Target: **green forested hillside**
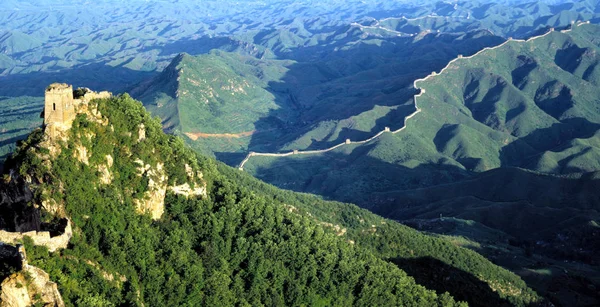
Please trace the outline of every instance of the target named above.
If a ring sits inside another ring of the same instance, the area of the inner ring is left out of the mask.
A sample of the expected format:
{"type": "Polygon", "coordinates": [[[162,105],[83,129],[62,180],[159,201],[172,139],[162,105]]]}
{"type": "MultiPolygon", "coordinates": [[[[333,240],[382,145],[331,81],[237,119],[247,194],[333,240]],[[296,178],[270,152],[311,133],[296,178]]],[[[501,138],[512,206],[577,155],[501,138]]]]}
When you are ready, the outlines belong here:
{"type": "Polygon", "coordinates": [[[462,301],[474,306],[553,304],[557,306],[596,305],[600,302],[600,272],[596,255],[600,252],[597,186],[600,155],[598,26],[600,7],[597,0],[568,1],[538,0],[527,3],[514,0],[446,2],[438,1],[327,0],[229,1],[82,1],[9,0],[0,2],[0,162],[40,123],[41,97],[45,85],[59,81],[119,92],[130,91],[157,119],[152,119],[140,104],[126,95],[95,102],[104,117],[79,115],[67,140],[51,143],[36,129],[8,161],[3,181],[12,185],[0,190],[0,207],[13,187],[23,181],[33,181],[35,204],[43,206],[42,222],[54,232],[58,217],[71,217],[76,231],[68,249],[52,254],[26,240],[31,263],[49,272],[69,305],[111,306],[116,305],[455,305],[462,301]],[[236,166],[250,152],[287,152],[328,148],[348,140],[355,142],[324,154],[250,158],[242,173],[211,158],[236,166]],[[510,39],[540,35],[553,27],[558,31],[530,42],[511,42],[472,58],[466,57],[510,39]],[[464,55],[441,74],[414,85],[414,81],[442,68],[459,55],[464,55]],[[145,203],[153,215],[160,215],[164,188],[166,209],[159,220],[138,213],[145,203]],[[206,192],[206,196],[186,197],[173,193],[190,188],[206,192]],[[404,130],[357,145],[386,128],[404,130]],[[280,189],[319,194],[325,199],[356,203],[362,208],[280,189]],[[561,34],[583,19],[593,22],[561,34]],[[429,234],[399,224],[398,220],[429,234]],[[253,175],[279,188],[255,180],[253,175]],[[416,106],[413,96],[421,92],[416,106]]]}
{"type": "MultiPolygon", "coordinates": [[[[592,260],[599,246],[590,243],[597,234],[598,212],[595,174],[598,170],[599,88],[595,78],[598,49],[597,35],[599,28],[595,25],[582,25],[567,33],[556,32],[529,42],[510,42],[500,48],[486,51],[474,57],[455,61],[442,74],[417,83],[426,91],[417,100],[421,111],[406,122],[406,129],[395,135],[384,133],[380,138],[363,145],[347,145],[325,154],[292,156],[281,158],[256,156],[244,165],[244,169],[264,180],[284,188],[318,194],[335,199],[355,202],[384,216],[399,219],[429,219],[450,216],[476,221],[507,234],[522,248],[547,257],[540,266],[546,268],[564,260],[582,263],[582,268],[569,268],[569,272],[584,279],[597,275],[597,264],[592,260]],[[506,169],[514,166],[531,170],[506,169]],[[480,171],[497,170],[479,175],[480,171]]],[[[538,275],[540,279],[553,280],[563,278],[561,272],[550,275],[538,275]]],[[[529,262],[506,264],[517,271],[529,262]]],[[[583,281],[584,286],[598,284],[598,279],[583,281]]],[[[591,292],[585,295],[594,303],[599,298],[591,292]]],[[[547,282],[540,287],[552,289],[547,282]]]]}
{"type": "MultiPolygon", "coordinates": [[[[68,249],[52,254],[25,241],[30,262],[48,272],[69,305],[119,305],[123,304],[178,305],[258,305],[391,305],[414,306],[455,304],[450,294],[473,305],[502,304],[525,305],[541,300],[519,277],[491,263],[479,254],[454,245],[443,239],[425,235],[390,220],[386,220],[353,205],[323,201],[313,196],[284,191],[260,182],[248,175],[201,156],[196,157],[178,138],[165,135],[160,128],[160,123],[143,110],[142,105],[125,95],[110,99],[92,101],[90,109],[97,105],[101,117],[79,114],[65,140],[47,140],[41,130],[37,130],[19,147],[9,164],[19,169],[20,175],[34,178],[35,202],[44,201],[64,206],[64,212],[74,223],[74,235],[68,249]],[[208,195],[188,198],[167,192],[164,215],[153,222],[149,216],[136,213],[136,200],[153,188],[162,168],[169,186],[185,183],[207,187],[208,195]],[[418,284],[399,267],[420,259],[433,259],[412,273],[425,287],[418,284]],[[100,169],[105,166],[106,155],[110,155],[115,163],[107,168],[112,182],[107,185],[100,169]],[[418,277],[442,268],[446,274],[427,280],[418,277]],[[81,146],[87,149],[88,160],[80,158],[81,146]],[[142,123],[145,128],[145,138],[140,138],[138,131],[142,123]],[[148,164],[149,169],[139,175],[139,166],[148,164]],[[445,282],[457,278],[455,286],[445,282]],[[44,160],[48,155],[57,155],[52,160],[44,160]]],[[[44,219],[51,220],[53,215],[46,212],[44,219]]]]}
{"type": "Polygon", "coordinates": [[[596,134],[600,126],[600,90],[596,69],[600,47],[595,38],[600,29],[597,25],[583,25],[568,33],[554,32],[542,38],[526,43],[515,42],[468,60],[455,62],[439,77],[417,84],[427,91],[420,101],[424,112],[418,115],[414,128],[426,139],[433,141],[438,151],[457,160],[471,161],[463,165],[467,169],[478,171],[505,166],[518,166],[548,173],[573,173],[599,170],[598,158],[600,154],[596,134]],[[468,133],[476,133],[479,142],[466,142],[468,133]]]}
{"type": "Polygon", "coordinates": [[[185,54],[180,55],[158,76],[136,87],[131,93],[146,103],[145,107],[155,115],[161,116],[165,131],[183,135],[193,147],[212,156],[214,152],[233,152],[247,149],[249,139],[260,137],[265,140],[276,138],[282,133],[278,130],[296,120],[299,111],[292,109],[292,102],[287,102],[290,93],[285,89],[279,92],[269,91],[273,84],[278,82],[289,69],[294,61],[270,60],[262,60],[247,56],[215,50],[208,54],[196,57],[185,54]],[[281,100],[288,105],[281,106],[281,100]],[[263,120],[270,116],[272,120],[263,120]]]}
{"type": "Polygon", "coordinates": [[[355,28],[344,28],[344,38],[334,40],[330,46],[307,47],[303,55],[322,54],[318,59],[312,57],[288,60],[258,59],[233,53],[214,51],[207,55],[193,56],[179,55],[162,74],[132,89],[132,95],[142,100],[153,114],[160,115],[167,130],[180,132],[191,146],[203,152],[214,155],[230,165],[236,165],[250,149],[258,152],[312,148],[324,148],[343,141],[347,138],[358,139],[365,138],[387,126],[397,129],[402,126],[401,118],[413,112],[412,99],[413,91],[410,87],[412,80],[442,66],[451,58],[462,52],[471,54],[484,47],[498,44],[503,40],[484,31],[475,31],[466,35],[450,34],[434,34],[420,38],[402,37],[390,39],[371,37],[365,40],[355,28]]]}

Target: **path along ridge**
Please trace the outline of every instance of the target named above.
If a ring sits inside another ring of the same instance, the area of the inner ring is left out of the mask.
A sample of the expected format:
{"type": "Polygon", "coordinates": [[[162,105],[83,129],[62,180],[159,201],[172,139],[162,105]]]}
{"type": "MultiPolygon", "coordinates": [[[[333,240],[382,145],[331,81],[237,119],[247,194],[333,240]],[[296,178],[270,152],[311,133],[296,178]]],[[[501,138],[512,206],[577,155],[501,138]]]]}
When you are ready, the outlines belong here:
{"type": "MultiPolygon", "coordinates": [[[[550,30],[543,34],[525,39],[517,39],[509,38],[501,44],[493,47],[487,47],[470,56],[464,57],[460,55],[456,58],[452,60],[438,73],[435,71],[423,78],[413,81],[413,87],[421,91],[413,97],[416,111],[405,118],[403,127],[393,131],[388,127],[368,139],[360,141],[352,141],[348,139],[343,143],[321,150],[295,150],[284,153],[260,153],[251,151],[239,165],[239,170],[243,170],[244,165],[249,161],[251,157],[259,156],[278,157],[283,157],[295,155],[320,154],[331,151],[345,145],[356,144],[362,144],[367,143],[377,138],[386,132],[394,134],[401,132],[406,128],[406,124],[409,119],[422,112],[417,103],[417,98],[422,96],[425,92],[425,89],[417,87],[417,83],[427,80],[441,74],[450,67],[450,65],[459,60],[464,59],[469,59],[489,50],[500,48],[511,42],[529,42],[546,36],[556,31],[554,28],[550,28],[550,30]]],[[[574,23],[571,28],[559,31],[562,33],[569,33],[574,27],[578,27],[584,24],[589,24],[590,21],[574,23]]]]}

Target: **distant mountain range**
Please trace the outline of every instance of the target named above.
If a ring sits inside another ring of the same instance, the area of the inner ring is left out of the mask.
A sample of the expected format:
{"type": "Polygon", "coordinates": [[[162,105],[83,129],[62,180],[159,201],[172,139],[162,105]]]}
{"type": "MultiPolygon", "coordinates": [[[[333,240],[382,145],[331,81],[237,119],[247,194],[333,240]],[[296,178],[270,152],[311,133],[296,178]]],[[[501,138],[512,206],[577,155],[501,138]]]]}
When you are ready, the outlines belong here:
{"type": "MultiPolygon", "coordinates": [[[[245,170],[266,181],[288,189],[319,194],[335,199],[354,202],[385,216],[406,220],[451,216],[474,220],[501,232],[506,241],[553,261],[565,259],[596,266],[592,259],[599,247],[590,243],[597,234],[598,209],[594,198],[597,182],[596,176],[583,173],[598,171],[598,88],[596,67],[598,62],[597,26],[584,24],[555,31],[529,42],[515,41],[468,59],[475,51],[467,52],[440,74],[417,84],[425,91],[419,98],[420,113],[406,123],[407,129],[396,135],[384,134],[378,139],[363,145],[347,145],[326,154],[283,157],[253,157],[244,165],[245,170]],[[518,167],[533,170],[538,174],[505,167],[518,167]],[[498,167],[502,172],[478,174],[498,167]],[[456,195],[446,191],[473,191],[456,195]],[[413,189],[423,189],[414,199],[413,189]],[[540,220],[527,228],[528,220],[540,220]],[[548,189],[560,190],[555,194],[547,194],[548,189]],[[480,184],[482,188],[473,188],[473,182],[480,184]],[[439,186],[459,181],[452,186],[439,186]],[[574,248],[578,253],[565,253],[574,248]]],[[[172,126],[176,132],[186,135],[191,145],[203,152],[215,152],[217,157],[235,165],[242,155],[235,155],[239,147],[260,152],[321,149],[350,139],[356,141],[368,138],[386,126],[396,129],[405,124],[403,118],[415,111],[412,96],[416,93],[400,83],[416,78],[381,73],[404,58],[376,61],[377,53],[366,53],[371,61],[367,69],[352,71],[352,65],[343,65],[344,72],[328,69],[329,77],[306,62],[293,63],[277,60],[252,60],[248,57],[219,52],[199,57],[181,56],[174,72],[169,69],[142,88],[147,91],[139,97],[146,101],[167,75],[178,75],[176,92],[168,102],[152,99],[149,107],[160,104],[164,111],[176,109],[167,105],[172,102],[184,114],[207,114],[207,119],[180,121],[172,126]],[[232,88],[259,90],[259,94],[247,94],[245,89],[238,97],[223,96],[229,80],[232,88]],[[401,87],[395,91],[372,91],[391,81],[401,87]],[[365,112],[357,111],[367,96],[375,108],[365,112]],[[213,73],[224,64],[231,69],[221,75],[213,73]],[[258,100],[279,102],[275,105],[251,103],[258,100]],[[198,86],[198,80],[213,80],[210,84],[198,86]],[[386,103],[384,99],[403,101],[397,105],[386,103]],[[272,108],[269,112],[257,111],[258,107],[272,108]],[[294,66],[298,66],[298,76],[294,76],[294,66]],[[361,127],[370,127],[360,134],[361,127]],[[312,74],[313,78],[301,79],[312,74]]],[[[460,50],[460,39],[472,48],[474,41],[502,41],[486,32],[476,32],[447,44],[460,50]]],[[[442,43],[446,34],[429,34],[433,45],[442,43]]],[[[517,270],[529,261],[505,264],[517,270]]],[[[411,40],[409,46],[422,51],[410,36],[398,40],[411,40]]],[[[409,51],[415,63],[427,63],[409,51]]],[[[586,270],[574,269],[584,276],[593,277],[586,270]]],[[[353,52],[349,59],[361,58],[361,53],[353,52]]],[[[328,61],[337,55],[323,53],[328,61]]],[[[456,55],[464,51],[447,51],[456,55]]]]}
{"type": "MultiPolygon", "coordinates": [[[[480,2],[475,1],[448,3],[435,1],[405,2],[393,1],[277,1],[269,4],[259,1],[244,1],[243,9],[226,1],[210,2],[178,1],[164,2],[130,1],[115,6],[115,1],[56,1],[29,0],[25,1],[3,1],[0,5],[0,61],[0,97],[40,96],[45,85],[57,81],[115,92],[130,91],[136,84],[154,77],[167,66],[177,54],[184,52],[192,55],[207,54],[212,48],[265,59],[288,59],[304,63],[308,60],[325,71],[310,73],[309,79],[323,80],[319,75],[330,78],[354,74],[377,61],[387,63],[394,53],[371,59],[362,55],[348,59],[353,49],[369,54],[379,47],[405,48],[428,32],[457,33],[456,39],[461,33],[484,30],[490,35],[524,37],[548,27],[563,27],[575,20],[598,20],[598,6],[595,0],[558,4],[554,1],[542,1],[516,5],[514,1],[480,2]],[[331,59],[333,51],[337,49],[344,58],[331,59]]],[[[417,53],[437,51],[401,73],[423,68],[423,73],[440,68],[457,54],[423,43],[417,53]]],[[[216,143],[217,152],[242,152],[248,145],[240,144],[236,148],[216,143]]],[[[405,80],[387,86],[394,91],[411,83],[405,80]]],[[[474,48],[459,51],[465,53],[495,42],[481,40],[474,48]]],[[[342,129],[334,121],[317,130],[342,129]]],[[[13,147],[2,145],[0,155],[4,156],[13,147]]],[[[239,156],[222,158],[231,163],[239,156]]],[[[237,133],[241,131],[218,131],[222,133],[237,133]]],[[[24,138],[23,133],[10,138],[24,138]]]]}
{"type": "MultiPolygon", "coordinates": [[[[130,1],[117,7],[114,1],[29,1],[0,2],[0,157],[6,157],[31,130],[41,124],[42,95],[45,85],[58,81],[121,93],[128,92],[161,120],[163,131],[180,137],[197,152],[236,167],[244,160],[243,171],[280,188],[320,195],[326,199],[349,202],[461,246],[470,248],[522,277],[528,285],[556,305],[592,305],[600,303],[597,254],[600,218],[597,193],[600,164],[600,73],[599,38],[600,1],[422,1],[262,1],[162,2],[130,1]],[[325,153],[294,154],[339,146],[325,153]],[[251,155],[251,152],[286,155],[251,155]]],[[[398,255],[382,253],[376,256],[392,261],[430,289],[450,292],[456,299],[478,304],[487,298],[465,297],[428,274],[439,265],[430,253],[412,264],[398,255]]],[[[245,175],[220,165],[221,171],[251,187],[260,186],[245,175]]],[[[529,299],[518,298],[509,302],[519,305],[529,299]]],[[[311,207],[312,199],[297,205],[311,207]]]]}

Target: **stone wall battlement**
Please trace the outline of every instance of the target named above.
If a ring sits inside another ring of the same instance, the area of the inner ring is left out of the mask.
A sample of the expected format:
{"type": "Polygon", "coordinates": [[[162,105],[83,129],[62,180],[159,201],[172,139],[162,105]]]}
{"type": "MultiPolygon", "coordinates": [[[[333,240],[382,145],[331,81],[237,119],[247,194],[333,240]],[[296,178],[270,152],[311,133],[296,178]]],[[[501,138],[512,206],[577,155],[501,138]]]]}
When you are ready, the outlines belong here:
{"type": "Polygon", "coordinates": [[[11,232],[0,230],[0,242],[3,242],[13,244],[17,244],[21,242],[25,236],[30,237],[33,241],[34,245],[46,246],[51,253],[59,249],[63,249],[67,247],[70,239],[72,236],[72,228],[70,220],[68,220],[63,234],[59,235],[60,236],[51,237],[50,233],[46,231],[36,232],[38,231],[22,232],[11,232]]]}

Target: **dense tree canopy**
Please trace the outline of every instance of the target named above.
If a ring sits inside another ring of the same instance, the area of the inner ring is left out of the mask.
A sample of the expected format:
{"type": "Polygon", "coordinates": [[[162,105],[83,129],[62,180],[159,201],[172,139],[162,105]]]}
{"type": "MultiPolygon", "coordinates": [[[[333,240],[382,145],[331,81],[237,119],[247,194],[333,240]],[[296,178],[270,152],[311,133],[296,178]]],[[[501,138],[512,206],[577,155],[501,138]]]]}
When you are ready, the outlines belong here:
{"type": "MultiPolygon", "coordinates": [[[[352,205],[324,201],[312,196],[278,190],[208,158],[196,156],[176,137],[163,134],[158,120],[151,118],[137,101],[124,96],[91,102],[91,109],[97,106],[106,121],[89,118],[83,114],[78,115],[66,141],[60,141],[61,150],[58,156],[45,162],[42,158],[50,152],[39,142],[44,136],[39,132],[23,143],[14,157],[20,160],[22,174],[38,178],[37,199],[50,198],[63,205],[76,228],[69,249],[52,254],[27,242],[30,261],[50,273],[69,305],[113,306],[142,304],[184,306],[211,305],[308,305],[312,306],[385,305],[419,306],[436,305],[452,306],[457,304],[450,294],[433,292],[420,285],[389,259],[430,256],[474,276],[478,282],[494,282],[510,290],[517,289],[520,296],[498,290],[499,296],[519,305],[534,301],[538,298],[518,277],[492,264],[476,253],[452,245],[438,238],[423,235],[407,227],[378,217],[352,205]],[[148,189],[148,180],[138,173],[137,159],[152,165],[163,163],[170,184],[181,184],[188,179],[184,164],[200,172],[208,190],[207,197],[185,197],[168,192],[165,201],[166,211],[158,221],[136,212],[134,201],[148,189]],[[105,155],[113,156],[113,182],[108,185],[100,183],[98,166],[105,162],[105,155]],[[79,145],[87,147],[90,157],[87,164],[73,158],[79,145]],[[141,122],[146,128],[146,138],[140,141],[137,134],[141,122]]],[[[461,295],[460,289],[451,289],[469,301],[468,286],[461,295]]]]}

